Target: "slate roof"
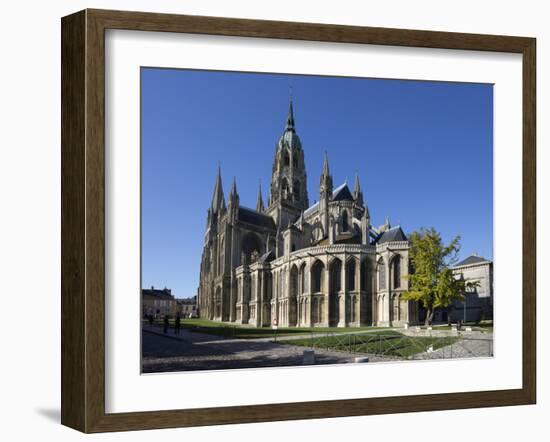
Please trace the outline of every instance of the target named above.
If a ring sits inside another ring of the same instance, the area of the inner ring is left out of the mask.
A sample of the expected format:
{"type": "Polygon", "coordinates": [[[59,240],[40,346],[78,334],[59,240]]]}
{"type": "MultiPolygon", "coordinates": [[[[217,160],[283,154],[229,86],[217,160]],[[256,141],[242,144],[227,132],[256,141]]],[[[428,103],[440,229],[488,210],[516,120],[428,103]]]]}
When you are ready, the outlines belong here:
{"type": "Polygon", "coordinates": [[[275,259],[275,256],[272,250],[270,250],[262,255],[259,259],[260,262],[270,262],[275,259]]]}
{"type": "Polygon", "coordinates": [[[305,217],[313,214],[318,211],[319,206],[319,202],[317,202],[315,203],[304,211],[304,215],[305,217]]]}
{"type": "Polygon", "coordinates": [[[470,256],[454,265],[453,267],[455,267],[474,264],[490,262],[490,261],[482,257],[475,255],[470,255],[470,256]]]}
{"type": "Polygon", "coordinates": [[[352,201],[354,200],[352,195],[346,182],[344,184],[340,186],[336,189],[333,191],[332,198],[333,201],[352,201]]]}
{"type": "Polygon", "coordinates": [[[251,209],[241,206],[238,208],[237,220],[250,224],[274,230],[276,229],[273,219],[269,216],[251,209]]]}
{"type": "Polygon", "coordinates": [[[396,226],[386,231],[380,236],[376,242],[378,244],[382,244],[387,242],[400,241],[407,241],[407,238],[400,226],[396,226]]]}
{"type": "Polygon", "coordinates": [[[172,300],[175,298],[174,297],[168,289],[156,289],[152,288],[154,289],[142,289],[142,295],[144,299],[151,299],[168,300],[172,300]]]}
{"type": "MultiPolygon", "coordinates": [[[[353,197],[346,182],[333,190],[332,197],[332,201],[339,201],[348,200],[353,201],[353,197]]],[[[313,214],[318,211],[319,205],[318,201],[304,211],[304,216],[309,216],[313,214]]]]}

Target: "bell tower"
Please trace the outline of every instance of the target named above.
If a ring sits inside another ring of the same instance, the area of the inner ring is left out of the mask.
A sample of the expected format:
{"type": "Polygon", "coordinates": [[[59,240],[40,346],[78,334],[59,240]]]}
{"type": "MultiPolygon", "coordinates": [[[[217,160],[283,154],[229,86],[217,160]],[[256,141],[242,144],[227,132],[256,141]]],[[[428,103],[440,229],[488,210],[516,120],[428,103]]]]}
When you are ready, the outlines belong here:
{"type": "Polygon", "coordinates": [[[292,98],[291,98],[284,132],[276,144],[276,148],[272,171],[272,178],[268,206],[266,212],[274,218],[276,224],[285,228],[299,216],[301,212],[309,207],[309,203],[307,191],[307,177],[305,168],[304,155],[300,139],[296,133],[292,98]]]}

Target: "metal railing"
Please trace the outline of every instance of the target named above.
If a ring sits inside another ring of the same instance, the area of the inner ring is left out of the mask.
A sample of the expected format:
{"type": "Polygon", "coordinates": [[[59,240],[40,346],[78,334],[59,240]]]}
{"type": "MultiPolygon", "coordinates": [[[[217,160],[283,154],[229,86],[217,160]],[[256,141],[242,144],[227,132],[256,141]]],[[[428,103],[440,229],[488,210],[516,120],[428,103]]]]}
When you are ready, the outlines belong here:
{"type": "Polygon", "coordinates": [[[493,357],[493,339],[471,338],[463,335],[457,336],[410,336],[398,333],[393,334],[363,333],[365,334],[320,333],[312,332],[310,336],[305,336],[295,339],[287,339],[280,337],[276,342],[291,345],[295,345],[329,351],[343,352],[358,356],[362,355],[369,356],[375,356],[380,359],[415,360],[487,357],[493,357]]]}

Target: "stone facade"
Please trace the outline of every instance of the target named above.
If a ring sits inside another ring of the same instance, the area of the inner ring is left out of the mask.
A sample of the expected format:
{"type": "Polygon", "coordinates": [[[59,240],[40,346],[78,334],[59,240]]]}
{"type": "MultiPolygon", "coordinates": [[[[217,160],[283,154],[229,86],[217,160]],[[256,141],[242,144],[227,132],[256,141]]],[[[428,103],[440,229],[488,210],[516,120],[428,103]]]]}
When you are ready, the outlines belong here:
{"type": "Polygon", "coordinates": [[[462,278],[467,282],[478,282],[480,286],[465,293],[465,302],[455,301],[449,310],[450,317],[452,322],[463,321],[493,320],[493,262],[475,254],[463,260],[452,267],[453,274],[458,278],[462,278]]]}
{"type": "Polygon", "coordinates": [[[372,325],[391,326],[417,323],[418,311],[416,303],[401,300],[401,296],[408,288],[409,242],[400,226],[391,228],[389,221],[377,228],[372,225],[369,211],[356,175],[353,192],[346,183],[334,188],[326,152],[319,182],[319,202],[309,205],[304,151],[296,131],[291,101],[284,132],[276,144],[269,196],[265,207],[260,187],[255,210],[241,206],[235,179],[226,205],[219,169],[208,214],[201,264],[198,304],[201,317],[213,320],[265,326],[275,324],[285,327],[342,327],[372,325]]]}
{"type": "Polygon", "coordinates": [[[149,289],[142,289],[142,317],[148,317],[151,315],[155,318],[161,318],[165,316],[174,317],[178,311],[177,301],[172,294],[170,289],[166,288],[162,289],[156,289],[152,287],[149,289]]]}
{"type": "Polygon", "coordinates": [[[177,314],[185,318],[197,316],[197,303],[196,296],[189,298],[177,299],[177,314]]]}

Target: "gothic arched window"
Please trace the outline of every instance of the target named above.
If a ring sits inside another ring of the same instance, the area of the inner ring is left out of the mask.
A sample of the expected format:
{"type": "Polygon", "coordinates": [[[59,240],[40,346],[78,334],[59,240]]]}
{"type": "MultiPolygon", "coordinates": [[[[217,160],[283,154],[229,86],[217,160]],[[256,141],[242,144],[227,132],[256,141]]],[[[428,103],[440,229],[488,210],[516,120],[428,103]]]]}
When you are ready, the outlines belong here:
{"type": "Polygon", "coordinates": [[[312,267],[311,273],[312,283],[312,293],[317,293],[323,291],[323,274],[324,266],[321,261],[317,260],[312,267]]]}
{"type": "Polygon", "coordinates": [[[386,270],[384,262],[381,259],[378,264],[379,280],[379,289],[385,289],[386,287],[386,270]]]}
{"type": "Polygon", "coordinates": [[[285,166],[289,166],[290,164],[290,157],[287,151],[285,150],[283,153],[283,165],[285,166]]]}
{"type": "Polygon", "coordinates": [[[342,217],[342,231],[345,232],[349,231],[349,228],[348,215],[347,211],[344,211],[342,217]]]}
{"type": "Polygon", "coordinates": [[[341,289],[341,272],[342,264],[340,260],[336,258],[331,264],[330,267],[331,289],[331,293],[338,293],[341,289]]]}
{"type": "Polygon", "coordinates": [[[401,261],[399,254],[393,260],[392,264],[393,282],[393,287],[396,288],[400,288],[401,280],[401,265],[400,261],[401,261]]]}
{"type": "Polygon", "coordinates": [[[289,186],[288,182],[286,178],[283,178],[281,186],[282,196],[283,199],[286,199],[288,196],[289,190],[289,186]]]}
{"type": "Polygon", "coordinates": [[[301,293],[305,293],[307,288],[306,285],[306,280],[307,282],[306,275],[306,268],[305,264],[303,264],[300,269],[301,285],[301,293]]]}
{"type": "Polygon", "coordinates": [[[355,262],[352,258],[347,262],[346,266],[347,288],[347,289],[351,291],[355,290],[355,271],[356,269],[355,262]]]}
{"type": "Polygon", "coordinates": [[[295,194],[296,198],[298,198],[300,197],[301,189],[300,182],[297,180],[295,180],[293,184],[293,193],[295,194]]]}

